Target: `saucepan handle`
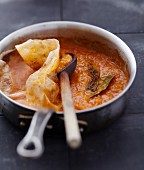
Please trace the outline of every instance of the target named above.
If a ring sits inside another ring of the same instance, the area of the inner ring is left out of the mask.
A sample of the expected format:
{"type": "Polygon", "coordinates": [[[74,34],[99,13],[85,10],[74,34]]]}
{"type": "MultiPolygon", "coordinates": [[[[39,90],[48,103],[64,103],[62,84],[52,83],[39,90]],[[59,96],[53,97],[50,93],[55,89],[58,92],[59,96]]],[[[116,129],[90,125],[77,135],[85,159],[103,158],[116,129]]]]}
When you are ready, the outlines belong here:
{"type": "Polygon", "coordinates": [[[33,117],[28,131],[26,135],[18,145],[17,147],[17,151],[20,156],[32,158],[36,158],[41,156],[44,150],[43,138],[43,134],[48,121],[51,117],[54,112],[50,109],[42,110],[40,110],[35,113],[33,117]]]}

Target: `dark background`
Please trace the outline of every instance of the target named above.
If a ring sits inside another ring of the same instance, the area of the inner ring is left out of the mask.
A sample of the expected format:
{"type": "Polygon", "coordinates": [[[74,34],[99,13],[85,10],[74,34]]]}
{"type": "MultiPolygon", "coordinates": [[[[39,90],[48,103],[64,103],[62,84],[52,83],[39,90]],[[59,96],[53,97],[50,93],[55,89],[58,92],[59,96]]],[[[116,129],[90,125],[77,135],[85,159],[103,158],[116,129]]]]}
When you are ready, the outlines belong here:
{"type": "Polygon", "coordinates": [[[57,136],[55,135],[51,136],[45,133],[45,146],[46,146],[44,155],[38,160],[31,160],[22,158],[17,155],[16,150],[17,145],[24,135],[24,132],[15,127],[11,124],[8,121],[1,113],[0,116],[0,170],[49,170],[119,170],[144,170],[144,89],[143,91],[144,83],[144,68],[143,64],[144,58],[144,0],[0,0],[0,39],[4,38],[8,34],[18,29],[35,23],[47,21],[62,20],[79,21],[99,26],[115,34],[127,43],[132,50],[136,58],[138,69],[136,79],[130,91],[126,109],[124,115],[107,128],[94,133],[83,136],[83,144],[81,148],[75,151],[69,149],[66,144],[64,136],[57,136]]]}

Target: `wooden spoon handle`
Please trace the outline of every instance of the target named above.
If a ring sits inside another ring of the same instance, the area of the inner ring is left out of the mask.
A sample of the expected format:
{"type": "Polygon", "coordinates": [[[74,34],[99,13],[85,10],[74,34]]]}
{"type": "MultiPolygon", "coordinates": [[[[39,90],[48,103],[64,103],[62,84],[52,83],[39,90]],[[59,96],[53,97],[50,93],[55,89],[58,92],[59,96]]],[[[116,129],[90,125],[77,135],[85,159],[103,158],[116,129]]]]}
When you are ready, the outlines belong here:
{"type": "Polygon", "coordinates": [[[60,74],[60,83],[61,89],[62,103],[64,111],[64,118],[66,134],[66,137],[68,145],[72,148],[78,148],[81,144],[81,136],[77,120],[77,118],[74,107],[73,102],[71,90],[70,86],[69,77],[67,73],[65,71],[60,74]]]}

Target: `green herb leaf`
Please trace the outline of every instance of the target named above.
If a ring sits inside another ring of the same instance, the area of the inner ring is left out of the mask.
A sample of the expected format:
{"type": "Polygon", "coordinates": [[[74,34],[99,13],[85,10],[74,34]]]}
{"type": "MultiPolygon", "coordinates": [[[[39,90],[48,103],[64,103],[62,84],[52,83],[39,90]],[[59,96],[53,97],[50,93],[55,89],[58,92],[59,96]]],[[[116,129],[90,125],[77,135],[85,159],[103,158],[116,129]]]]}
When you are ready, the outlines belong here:
{"type": "Polygon", "coordinates": [[[109,85],[114,76],[110,75],[103,77],[100,78],[98,84],[97,88],[95,92],[92,91],[92,95],[89,97],[91,98],[100,93],[106,89],[107,89],[107,88],[109,85]]]}

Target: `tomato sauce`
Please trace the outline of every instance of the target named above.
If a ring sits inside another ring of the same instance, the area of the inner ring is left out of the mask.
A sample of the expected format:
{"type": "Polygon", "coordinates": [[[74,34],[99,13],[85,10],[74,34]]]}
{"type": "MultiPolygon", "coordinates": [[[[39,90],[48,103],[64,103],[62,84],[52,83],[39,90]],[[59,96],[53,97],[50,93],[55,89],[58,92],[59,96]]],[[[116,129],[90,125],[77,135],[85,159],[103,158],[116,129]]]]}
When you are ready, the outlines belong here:
{"type": "MultiPolygon", "coordinates": [[[[97,106],[106,102],[112,99],[120,93],[124,89],[127,84],[129,80],[129,74],[126,63],[122,59],[117,51],[106,46],[98,42],[89,42],[85,40],[81,39],[75,39],[57,38],[60,42],[60,55],[62,56],[66,53],[73,53],[77,58],[77,65],[74,73],[70,79],[72,93],[74,104],[76,110],[81,110],[91,108],[97,106]],[[101,77],[109,75],[113,75],[114,77],[106,89],[97,95],[91,98],[89,96],[89,90],[87,90],[88,83],[91,81],[91,77],[89,73],[89,66],[95,67],[99,72],[101,77]]],[[[4,58],[10,68],[12,74],[13,84],[13,92],[24,90],[26,81],[30,74],[34,72],[30,67],[26,65],[16,50],[4,58]]],[[[69,58],[64,58],[66,59],[61,60],[58,70],[61,70],[70,61],[69,58]]],[[[27,105],[26,98],[24,97],[18,97],[13,99],[22,104],[27,105]]]]}

